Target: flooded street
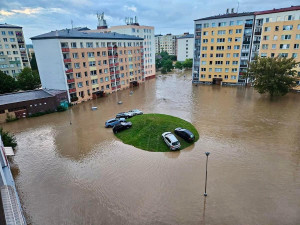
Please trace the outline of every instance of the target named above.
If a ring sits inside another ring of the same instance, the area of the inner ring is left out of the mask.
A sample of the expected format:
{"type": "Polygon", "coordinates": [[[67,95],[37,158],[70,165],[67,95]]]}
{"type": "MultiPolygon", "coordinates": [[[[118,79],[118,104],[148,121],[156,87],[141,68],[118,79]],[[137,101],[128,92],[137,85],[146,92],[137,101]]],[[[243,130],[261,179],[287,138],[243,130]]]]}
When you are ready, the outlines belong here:
{"type": "Polygon", "coordinates": [[[251,88],[210,86],[191,86],[191,76],[173,74],[147,81],[130,95],[130,89],[72,107],[69,111],[16,121],[3,125],[4,129],[15,132],[19,146],[14,157],[15,179],[27,221],[33,225],[68,224],[121,224],[136,225],[161,224],[165,225],[186,224],[286,224],[300,224],[300,94],[290,94],[277,100],[270,101],[268,97],[261,96],[251,88]],[[111,129],[104,128],[104,122],[113,117],[116,113],[137,108],[147,113],[163,113],[179,117],[192,123],[198,130],[201,139],[192,146],[179,152],[158,153],[143,151],[122,143],[114,136],[111,129]],[[211,152],[208,165],[208,198],[204,198],[205,165],[206,157],[204,151],[211,152]],[[91,106],[97,106],[98,110],[92,111],[91,106]],[[117,101],[123,101],[123,105],[118,105],[117,101]]]}

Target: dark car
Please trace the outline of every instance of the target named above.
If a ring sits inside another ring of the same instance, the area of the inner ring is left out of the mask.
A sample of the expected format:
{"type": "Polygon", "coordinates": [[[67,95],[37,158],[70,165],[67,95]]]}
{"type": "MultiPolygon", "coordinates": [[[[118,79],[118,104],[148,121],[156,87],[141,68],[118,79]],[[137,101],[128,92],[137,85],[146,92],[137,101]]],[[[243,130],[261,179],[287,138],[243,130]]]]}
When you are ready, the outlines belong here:
{"type": "Polygon", "coordinates": [[[175,134],[182,138],[186,141],[188,142],[192,142],[196,139],[195,138],[194,134],[190,131],[186,129],[182,128],[176,128],[175,130],[175,134]]]}
{"type": "Polygon", "coordinates": [[[125,119],[130,118],[134,115],[133,114],[124,112],[123,112],[119,113],[116,115],[116,118],[127,118],[125,119]]]}
{"type": "Polygon", "coordinates": [[[123,130],[128,129],[131,127],[132,127],[132,123],[130,122],[122,122],[118,124],[113,127],[113,131],[115,134],[123,130]]]}

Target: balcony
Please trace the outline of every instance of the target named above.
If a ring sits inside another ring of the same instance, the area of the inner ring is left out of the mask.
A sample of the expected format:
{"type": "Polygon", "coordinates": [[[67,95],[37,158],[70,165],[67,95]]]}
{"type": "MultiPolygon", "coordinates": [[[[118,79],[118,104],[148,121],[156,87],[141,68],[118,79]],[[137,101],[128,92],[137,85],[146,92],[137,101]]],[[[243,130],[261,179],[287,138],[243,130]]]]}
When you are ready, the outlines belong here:
{"type": "Polygon", "coordinates": [[[72,73],[73,71],[73,69],[68,69],[67,68],[66,73],[72,73]]]}
{"type": "Polygon", "coordinates": [[[70,52],[70,49],[68,48],[62,48],[62,52],[70,52]]]}
{"type": "Polygon", "coordinates": [[[20,44],[24,44],[24,40],[18,40],[19,45],[20,44]]]}
{"type": "Polygon", "coordinates": [[[116,69],[115,74],[119,74],[119,70],[117,70],[116,69]]]}
{"type": "Polygon", "coordinates": [[[75,79],[73,78],[71,79],[67,79],[67,83],[74,83],[75,81],[75,79]]]}
{"type": "Polygon", "coordinates": [[[257,35],[261,35],[261,31],[258,31],[253,34],[257,35]]]}
{"type": "Polygon", "coordinates": [[[243,68],[247,68],[247,64],[245,65],[241,64],[240,67],[243,68]]]}
{"type": "Polygon", "coordinates": [[[66,58],[65,60],[64,58],[64,63],[70,63],[71,62],[71,58],[66,58]]]}
{"type": "Polygon", "coordinates": [[[195,29],[196,33],[198,31],[199,32],[203,29],[199,28],[197,28],[195,29]]]}
{"type": "Polygon", "coordinates": [[[253,41],[254,44],[260,44],[260,41],[253,41]]]}
{"type": "Polygon", "coordinates": [[[120,78],[116,78],[116,81],[120,81],[120,78]]]}
{"type": "Polygon", "coordinates": [[[114,83],[115,81],[115,79],[111,79],[111,82],[114,83]]]}
{"type": "Polygon", "coordinates": [[[252,24],[247,24],[246,22],[245,27],[252,27],[252,24]]]}
{"type": "Polygon", "coordinates": [[[70,90],[69,88],[69,93],[73,93],[76,92],[76,88],[71,88],[70,90]]]}
{"type": "Polygon", "coordinates": [[[141,49],[143,49],[143,46],[140,46],[141,49]]]}
{"type": "Polygon", "coordinates": [[[112,87],[112,90],[115,90],[116,88],[117,87],[112,87]]]}
{"type": "Polygon", "coordinates": [[[247,40],[243,41],[243,44],[250,44],[250,41],[245,41],[247,40]]]}
{"type": "Polygon", "coordinates": [[[121,85],[118,85],[117,87],[118,89],[121,88],[121,85]]]}

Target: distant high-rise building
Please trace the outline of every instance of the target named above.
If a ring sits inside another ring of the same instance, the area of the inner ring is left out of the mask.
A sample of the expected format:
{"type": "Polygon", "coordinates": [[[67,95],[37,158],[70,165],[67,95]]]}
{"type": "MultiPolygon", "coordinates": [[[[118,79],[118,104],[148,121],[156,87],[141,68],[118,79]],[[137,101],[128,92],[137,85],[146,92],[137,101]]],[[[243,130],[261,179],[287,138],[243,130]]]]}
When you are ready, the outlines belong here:
{"type": "MultiPolygon", "coordinates": [[[[207,83],[230,84],[244,83],[246,81],[240,76],[245,73],[248,67],[248,63],[255,59],[255,56],[266,57],[273,57],[277,56],[286,57],[294,57],[299,63],[300,59],[300,6],[292,6],[292,7],[255,12],[240,13],[236,13],[232,10],[227,10],[226,14],[208,17],[195,20],[195,45],[193,71],[193,82],[207,83]]],[[[300,77],[300,67],[296,67],[298,74],[300,77]]]]}
{"type": "Polygon", "coordinates": [[[167,34],[165,35],[155,35],[155,48],[156,54],[158,54],[163,51],[165,51],[170,55],[176,55],[176,38],[180,37],[182,35],[177,35],[167,34]]]}
{"type": "Polygon", "coordinates": [[[133,18],[126,18],[125,21],[126,25],[114,26],[107,28],[107,26],[106,22],[104,18],[104,14],[101,14],[100,20],[98,16],[98,23],[101,24],[106,24],[106,27],[99,27],[99,24],[97,30],[93,30],[87,31],[85,32],[93,33],[97,33],[101,32],[105,33],[110,32],[116,32],[120,34],[132,35],[144,39],[143,44],[143,55],[144,69],[144,73],[143,78],[148,79],[155,77],[155,46],[154,31],[154,27],[152,26],[148,26],[140,25],[138,22],[137,17],[133,18]]]}
{"type": "Polygon", "coordinates": [[[29,62],[24,38],[23,34],[22,27],[8,24],[0,24],[0,70],[9,75],[16,77],[21,71],[25,67],[31,67],[29,62]]]}

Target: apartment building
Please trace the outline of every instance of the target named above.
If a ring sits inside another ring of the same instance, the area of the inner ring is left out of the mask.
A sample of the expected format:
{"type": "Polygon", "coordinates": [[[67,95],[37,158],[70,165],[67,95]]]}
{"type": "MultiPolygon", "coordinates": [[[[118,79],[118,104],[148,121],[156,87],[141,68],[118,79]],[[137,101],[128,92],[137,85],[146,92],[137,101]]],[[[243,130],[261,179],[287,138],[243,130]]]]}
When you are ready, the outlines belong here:
{"type": "Polygon", "coordinates": [[[0,70],[9,75],[15,77],[19,74],[24,67],[30,67],[30,64],[28,58],[22,27],[8,24],[0,24],[0,70]]]}
{"type": "Polygon", "coordinates": [[[192,34],[187,33],[182,36],[177,38],[176,40],[177,42],[176,46],[177,50],[177,60],[180,61],[184,61],[187,59],[192,59],[194,54],[194,35],[192,34]]]}
{"type": "MultiPolygon", "coordinates": [[[[244,80],[241,77],[248,67],[248,62],[254,60],[256,55],[263,57],[274,57],[279,55],[283,57],[293,57],[299,62],[300,26],[300,6],[293,6],[288,8],[274,9],[265,11],[244,13],[235,13],[228,10],[226,14],[199,19],[195,21],[195,44],[193,74],[193,82],[225,84],[243,84],[244,80]]],[[[299,76],[300,67],[297,67],[299,76]]]]}
{"type": "Polygon", "coordinates": [[[77,103],[101,96],[105,94],[124,89],[142,82],[144,82],[144,74],[143,43],[144,39],[139,37],[115,33],[90,33],[79,31],[76,29],[71,30],[65,29],[66,30],[54,31],[36,36],[31,38],[34,46],[37,63],[43,88],[50,89],[68,90],[69,97],[69,101],[77,103]]]}
{"type": "Polygon", "coordinates": [[[150,26],[140,25],[135,16],[135,19],[131,18],[125,18],[126,25],[114,26],[108,27],[106,22],[104,18],[103,12],[101,16],[98,15],[98,23],[97,30],[90,30],[84,32],[93,33],[103,32],[105,33],[114,32],[122,34],[131,35],[140,38],[144,39],[143,44],[143,50],[144,72],[144,78],[147,80],[155,77],[155,46],[154,31],[154,27],[150,26]]]}
{"type": "Polygon", "coordinates": [[[165,51],[170,55],[176,55],[176,38],[181,36],[179,35],[165,34],[167,35],[155,35],[155,48],[156,54],[158,54],[163,51],[165,51]]]}

